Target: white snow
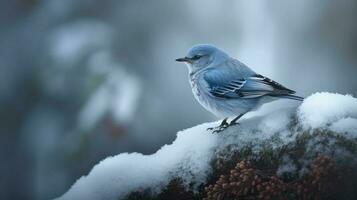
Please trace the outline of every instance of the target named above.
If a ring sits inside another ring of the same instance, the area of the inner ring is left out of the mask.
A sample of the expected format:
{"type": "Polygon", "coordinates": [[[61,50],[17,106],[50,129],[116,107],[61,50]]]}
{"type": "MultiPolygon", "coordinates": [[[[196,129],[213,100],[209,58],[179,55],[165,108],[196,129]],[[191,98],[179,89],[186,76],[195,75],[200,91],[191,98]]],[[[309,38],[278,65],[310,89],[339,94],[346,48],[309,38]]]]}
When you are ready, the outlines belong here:
{"type": "MultiPolygon", "coordinates": [[[[96,199],[113,200],[125,198],[129,193],[149,188],[153,191],[158,191],[168,183],[173,177],[180,177],[187,186],[191,183],[199,184],[204,183],[211,170],[210,161],[228,146],[238,149],[248,145],[253,145],[256,151],[260,151],[260,146],[263,142],[270,141],[275,148],[294,140],[298,133],[296,130],[305,131],[322,128],[331,130],[345,134],[348,133],[350,137],[357,137],[357,100],[349,95],[344,95],[328,93],[317,93],[309,97],[297,108],[296,104],[292,103],[288,106],[279,101],[265,105],[261,110],[247,115],[240,121],[240,125],[231,127],[219,134],[212,134],[206,130],[208,127],[217,126],[220,122],[207,123],[179,132],[176,139],[172,144],[164,146],[153,155],[143,155],[139,153],[124,153],[108,158],[97,164],[89,174],[81,178],[59,199],[63,200],[78,199],[92,200],[96,199]]],[[[287,158],[286,165],[282,165],[280,169],[281,173],[292,170],[294,166],[287,158]]]]}
{"type": "Polygon", "coordinates": [[[208,174],[210,168],[209,163],[213,155],[214,145],[215,147],[217,135],[207,134],[205,130],[210,126],[208,124],[204,124],[178,133],[176,139],[172,144],[164,146],[154,154],[150,155],[145,155],[138,153],[123,153],[116,156],[107,158],[95,166],[88,176],[80,178],[67,193],[63,195],[60,199],[66,199],[70,200],[75,199],[98,200],[103,199],[119,199],[131,192],[150,187],[154,190],[156,190],[167,184],[171,177],[180,176],[185,181],[189,182],[194,181],[198,184],[203,182],[208,174]]]}
{"type": "Polygon", "coordinates": [[[280,176],[284,174],[285,173],[297,172],[296,171],[297,167],[296,166],[293,162],[293,161],[290,157],[285,155],[286,156],[283,156],[282,160],[282,164],[278,167],[277,172],[276,172],[278,176],[280,176]]]}
{"type": "Polygon", "coordinates": [[[349,138],[357,138],[357,120],[356,118],[346,117],[348,118],[343,118],[333,123],[330,128],[332,131],[344,134],[349,138]]]}
{"type": "Polygon", "coordinates": [[[341,119],[349,118],[357,118],[357,99],[352,97],[351,95],[332,94],[332,93],[323,92],[321,93],[317,93],[305,99],[304,103],[300,106],[299,111],[299,120],[305,129],[312,128],[325,128],[335,122],[341,119]]]}

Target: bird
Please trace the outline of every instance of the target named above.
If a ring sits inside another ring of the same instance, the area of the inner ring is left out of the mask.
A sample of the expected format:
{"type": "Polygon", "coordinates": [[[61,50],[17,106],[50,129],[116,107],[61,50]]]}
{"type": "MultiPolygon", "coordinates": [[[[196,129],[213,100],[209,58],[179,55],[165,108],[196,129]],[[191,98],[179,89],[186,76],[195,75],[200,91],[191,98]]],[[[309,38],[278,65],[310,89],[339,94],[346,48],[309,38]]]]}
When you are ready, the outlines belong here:
{"type": "Polygon", "coordinates": [[[296,92],[283,86],[283,85],[267,77],[257,73],[238,60],[232,57],[219,48],[209,44],[199,44],[191,47],[185,57],[177,58],[176,61],[185,63],[188,67],[189,81],[195,99],[207,110],[219,117],[224,118],[218,127],[208,128],[216,134],[233,125],[239,124],[237,121],[248,112],[256,110],[263,104],[279,99],[290,99],[299,101],[303,101],[303,97],[294,95],[296,92]],[[230,123],[226,120],[232,116],[236,117],[230,123]]]}

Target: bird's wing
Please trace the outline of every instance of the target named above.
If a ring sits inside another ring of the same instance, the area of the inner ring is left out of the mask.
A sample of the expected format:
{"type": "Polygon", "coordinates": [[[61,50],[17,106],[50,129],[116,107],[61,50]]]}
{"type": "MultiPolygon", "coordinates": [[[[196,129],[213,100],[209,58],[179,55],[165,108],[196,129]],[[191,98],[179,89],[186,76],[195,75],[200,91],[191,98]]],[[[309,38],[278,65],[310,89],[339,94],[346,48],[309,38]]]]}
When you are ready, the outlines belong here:
{"type": "Polygon", "coordinates": [[[246,74],[242,73],[242,70],[238,68],[224,67],[217,67],[217,68],[209,70],[204,74],[204,79],[208,85],[209,91],[213,96],[224,98],[255,98],[260,97],[265,95],[274,96],[281,96],[295,93],[295,92],[268,78],[250,71],[246,74]]]}

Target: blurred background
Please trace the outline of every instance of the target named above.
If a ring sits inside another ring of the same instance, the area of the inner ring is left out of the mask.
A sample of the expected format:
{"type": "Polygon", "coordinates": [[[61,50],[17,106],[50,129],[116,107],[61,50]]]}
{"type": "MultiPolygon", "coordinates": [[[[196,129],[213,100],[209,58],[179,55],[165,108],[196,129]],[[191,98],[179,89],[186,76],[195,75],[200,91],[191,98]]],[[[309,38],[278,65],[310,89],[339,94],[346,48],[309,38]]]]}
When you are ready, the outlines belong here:
{"type": "Polygon", "coordinates": [[[225,50],[255,70],[281,83],[305,96],[317,91],[328,91],[357,95],[357,1],[312,0],[292,1],[221,1],[187,0],[183,1],[75,0],[2,0],[0,10],[0,98],[1,112],[0,153],[1,157],[0,174],[0,199],[50,199],[61,195],[81,176],[87,174],[94,165],[104,158],[124,152],[138,152],[149,154],[174,140],[177,131],[208,121],[217,120],[194,100],[188,82],[186,65],[174,62],[175,58],[185,55],[188,48],[196,43],[211,43],[225,50]]]}

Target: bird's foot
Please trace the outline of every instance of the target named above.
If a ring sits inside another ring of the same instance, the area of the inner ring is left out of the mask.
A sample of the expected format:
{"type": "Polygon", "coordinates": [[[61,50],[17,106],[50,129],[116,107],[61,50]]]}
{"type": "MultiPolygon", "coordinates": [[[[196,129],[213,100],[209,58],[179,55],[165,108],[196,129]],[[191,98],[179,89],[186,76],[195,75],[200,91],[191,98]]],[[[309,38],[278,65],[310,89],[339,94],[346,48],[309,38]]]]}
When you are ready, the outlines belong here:
{"type": "Polygon", "coordinates": [[[211,130],[213,134],[214,133],[219,133],[226,129],[227,128],[232,124],[227,122],[227,118],[225,118],[221,123],[219,126],[215,127],[207,128],[207,130],[211,130]]]}
{"type": "Polygon", "coordinates": [[[211,133],[214,134],[215,133],[219,133],[223,131],[230,126],[228,125],[224,126],[221,126],[213,127],[206,129],[212,131],[211,133]]]}
{"type": "Polygon", "coordinates": [[[241,114],[236,117],[229,123],[227,121],[228,118],[225,118],[221,123],[219,126],[210,128],[207,128],[207,130],[213,130],[212,133],[219,133],[231,126],[238,125],[239,125],[238,120],[239,119],[244,115],[242,114],[241,114]]]}

